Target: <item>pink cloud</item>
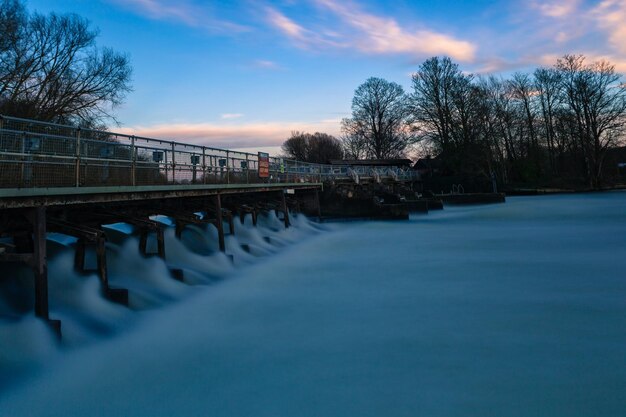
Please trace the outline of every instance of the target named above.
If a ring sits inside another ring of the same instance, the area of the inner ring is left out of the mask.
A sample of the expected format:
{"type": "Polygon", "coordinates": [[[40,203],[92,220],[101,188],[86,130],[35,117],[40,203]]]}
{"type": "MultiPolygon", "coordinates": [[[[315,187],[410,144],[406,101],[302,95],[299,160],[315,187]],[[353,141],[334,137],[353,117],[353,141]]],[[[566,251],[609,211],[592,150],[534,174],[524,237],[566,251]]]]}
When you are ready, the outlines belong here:
{"type": "Polygon", "coordinates": [[[532,4],[533,7],[540,11],[542,15],[554,18],[562,18],[569,15],[573,13],[577,10],[580,0],[553,0],[549,1],[534,1],[532,4]]]}
{"type": "Polygon", "coordinates": [[[612,47],[621,53],[626,54],[626,0],[604,0],[593,10],[592,14],[596,19],[600,28],[605,31],[612,47]]]}
{"type": "Polygon", "coordinates": [[[316,122],[276,122],[241,124],[197,123],[184,123],[162,124],[147,126],[134,126],[118,129],[120,133],[158,139],[173,140],[185,143],[228,149],[232,149],[279,146],[290,137],[292,131],[323,132],[337,136],[340,132],[340,121],[335,119],[316,122]]]}
{"type": "Polygon", "coordinates": [[[406,55],[416,57],[425,57],[435,55],[448,55],[458,60],[468,62],[474,59],[477,47],[471,42],[457,39],[451,36],[428,29],[422,29],[411,31],[404,28],[393,18],[381,17],[364,12],[355,4],[338,3],[327,0],[316,0],[316,4],[339,19],[339,24],[330,28],[322,27],[315,30],[306,28],[274,9],[268,8],[268,22],[300,47],[307,48],[330,48],[355,49],[365,54],[384,55],[406,55]]]}

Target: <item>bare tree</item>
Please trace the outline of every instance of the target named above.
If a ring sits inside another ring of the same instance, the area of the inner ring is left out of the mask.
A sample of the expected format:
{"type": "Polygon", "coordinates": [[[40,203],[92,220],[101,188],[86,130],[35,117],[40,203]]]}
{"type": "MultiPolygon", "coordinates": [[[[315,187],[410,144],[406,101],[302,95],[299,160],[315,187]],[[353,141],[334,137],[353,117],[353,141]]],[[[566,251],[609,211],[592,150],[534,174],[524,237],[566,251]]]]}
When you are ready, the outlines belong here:
{"type": "Polygon", "coordinates": [[[92,125],[113,119],[112,109],[121,103],[130,89],[131,68],[127,56],[106,48],[100,49],[95,46],[97,31],[90,29],[88,21],[74,14],[56,15],[26,14],[22,3],[17,0],[2,0],[1,26],[10,28],[17,27],[9,38],[3,37],[0,53],[0,113],[48,121],[92,125]]]}
{"type": "Polygon", "coordinates": [[[282,150],[287,158],[291,158],[296,160],[305,161],[308,156],[308,134],[304,132],[293,131],[290,138],[285,141],[282,145],[282,150]]]}
{"type": "Polygon", "coordinates": [[[342,128],[345,148],[359,150],[356,154],[360,154],[362,148],[366,157],[381,159],[393,158],[402,156],[407,148],[414,142],[414,135],[408,130],[407,115],[407,98],[402,87],[398,84],[379,78],[372,77],[358,87],[355,93],[352,103],[352,117],[342,120],[342,128]]]}
{"type": "Polygon", "coordinates": [[[559,106],[561,105],[560,98],[560,93],[561,75],[557,70],[550,68],[538,68],[534,73],[534,85],[537,92],[541,109],[541,117],[543,124],[543,132],[545,136],[548,152],[550,167],[552,174],[555,174],[557,169],[556,156],[557,152],[562,153],[563,149],[558,139],[555,126],[556,122],[555,120],[559,106]]]}
{"type": "Polygon", "coordinates": [[[453,63],[448,57],[433,57],[421,64],[418,70],[412,77],[414,91],[410,98],[410,110],[414,129],[418,132],[420,138],[433,143],[439,152],[448,153],[452,144],[454,123],[453,118],[453,96],[456,82],[462,75],[458,65],[453,63]]]}
{"type": "Polygon", "coordinates": [[[323,133],[317,132],[313,134],[295,131],[290,138],[283,143],[282,149],[286,156],[301,161],[315,163],[328,163],[328,161],[343,158],[343,151],[341,142],[333,136],[323,133]]]}
{"type": "Polygon", "coordinates": [[[601,185],[603,164],[607,149],[616,145],[623,136],[626,122],[626,88],[620,81],[621,75],[616,73],[613,65],[605,61],[600,61],[585,65],[585,56],[577,55],[566,55],[557,61],[556,68],[561,74],[561,83],[563,97],[574,117],[577,135],[584,157],[587,178],[591,187],[596,188],[601,185]]]}
{"type": "Polygon", "coordinates": [[[342,119],[342,130],[344,133],[341,140],[345,158],[358,160],[366,158],[368,153],[367,150],[367,145],[364,136],[360,134],[355,134],[351,132],[352,128],[352,119],[342,119]]]}

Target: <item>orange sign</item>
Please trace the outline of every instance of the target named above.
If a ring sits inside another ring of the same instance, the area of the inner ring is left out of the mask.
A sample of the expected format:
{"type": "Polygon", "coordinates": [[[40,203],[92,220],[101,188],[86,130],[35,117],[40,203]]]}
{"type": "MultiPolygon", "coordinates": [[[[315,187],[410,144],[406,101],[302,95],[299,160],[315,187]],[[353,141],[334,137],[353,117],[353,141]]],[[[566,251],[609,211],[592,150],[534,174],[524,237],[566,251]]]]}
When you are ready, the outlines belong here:
{"type": "Polygon", "coordinates": [[[259,152],[258,155],[258,174],[259,178],[268,178],[269,176],[269,153],[259,152]]]}

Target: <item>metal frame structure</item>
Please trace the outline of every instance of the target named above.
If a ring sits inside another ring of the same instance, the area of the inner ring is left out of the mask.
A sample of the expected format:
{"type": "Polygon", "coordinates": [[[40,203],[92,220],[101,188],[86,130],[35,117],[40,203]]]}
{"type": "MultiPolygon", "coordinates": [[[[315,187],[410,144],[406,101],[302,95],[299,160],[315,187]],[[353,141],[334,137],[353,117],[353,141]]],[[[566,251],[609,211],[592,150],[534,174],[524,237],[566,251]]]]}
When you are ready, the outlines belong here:
{"type": "Polygon", "coordinates": [[[0,116],[0,188],[35,188],[125,186],[237,184],[294,183],[319,183],[330,180],[359,180],[371,178],[379,182],[385,179],[397,181],[411,181],[417,179],[417,172],[397,167],[350,166],[316,164],[270,156],[269,178],[258,178],[258,155],[249,153],[105,131],[81,128],[12,117],[0,116]]]}

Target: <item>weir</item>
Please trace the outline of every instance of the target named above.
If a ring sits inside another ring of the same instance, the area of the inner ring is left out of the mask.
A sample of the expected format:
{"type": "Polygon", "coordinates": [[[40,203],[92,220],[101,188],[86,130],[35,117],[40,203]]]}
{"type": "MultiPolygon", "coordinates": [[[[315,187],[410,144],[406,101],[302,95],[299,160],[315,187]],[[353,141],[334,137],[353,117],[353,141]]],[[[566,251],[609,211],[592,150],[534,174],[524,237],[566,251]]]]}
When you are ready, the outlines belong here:
{"type": "MultiPolygon", "coordinates": [[[[74,269],[87,274],[86,253],[95,254],[95,271],[100,280],[102,295],[112,301],[128,306],[129,290],[109,286],[104,225],[124,223],[132,226],[139,237],[139,254],[167,259],[163,225],[154,216],[167,216],[174,222],[175,236],[180,239],[186,227],[210,224],[216,227],[219,251],[226,252],[226,234],[235,234],[234,218],[243,221],[249,214],[255,227],[260,213],[274,211],[285,229],[291,225],[290,210],[315,217],[364,217],[407,218],[409,206],[402,201],[401,193],[412,194],[419,177],[416,172],[393,166],[379,167],[314,164],[280,158],[169,141],[0,116],[0,262],[20,262],[32,267],[34,280],[35,315],[49,322],[60,335],[60,323],[49,318],[46,247],[46,232],[53,232],[75,237],[74,269]]],[[[182,269],[175,268],[170,271],[172,278],[185,280],[182,269]]]]}

